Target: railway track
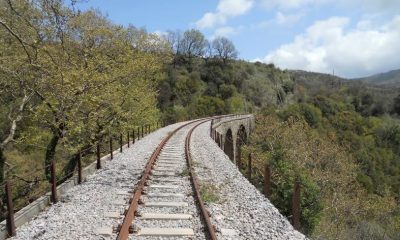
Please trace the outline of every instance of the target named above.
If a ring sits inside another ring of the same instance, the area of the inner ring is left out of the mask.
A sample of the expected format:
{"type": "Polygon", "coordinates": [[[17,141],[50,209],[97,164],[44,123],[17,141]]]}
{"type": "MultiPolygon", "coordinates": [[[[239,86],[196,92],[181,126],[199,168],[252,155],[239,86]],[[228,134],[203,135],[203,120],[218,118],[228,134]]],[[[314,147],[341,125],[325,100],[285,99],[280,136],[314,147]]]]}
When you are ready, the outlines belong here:
{"type": "Polygon", "coordinates": [[[190,140],[192,132],[196,127],[205,122],[211,120],[210,118],[192,121],[176,129],[165,137],[151,156],[139,181],[134,188],[134,193],[129,202],[129,206],[125,213],[122,224],[117,229],[118,233],[117,240],[134,239],[162,239],[165,237],[169,238],[190,239],[216,239],[216,235],[215,230],[211,223],[208,213],[201,199],[199,186],[196,175],[192,170],[192,161],[190,151],[190,140]]]}

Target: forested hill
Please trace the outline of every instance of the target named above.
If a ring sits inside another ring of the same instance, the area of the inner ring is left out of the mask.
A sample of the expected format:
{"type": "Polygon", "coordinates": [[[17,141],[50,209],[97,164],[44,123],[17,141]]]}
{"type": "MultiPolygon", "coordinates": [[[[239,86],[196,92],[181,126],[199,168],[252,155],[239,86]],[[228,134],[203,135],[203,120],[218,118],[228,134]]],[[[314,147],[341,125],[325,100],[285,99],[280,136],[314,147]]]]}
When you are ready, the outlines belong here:
{"type": "MultiPolygon", "coordinates": [[[[250,152],[254,154],[254,166],[256,173],[262,173],[266,162],[271,165],[274,173],[270,200],[285,215],[290,218],[292,180],[296,178],[302,179],[302,214],[301,218],[302,232],[315,239],[398,239],[400,235],[400,211],[398,203],[400,196],[400,93],[396,90],[348,80],[327,74],[288,70],[281,70],[272,64],[251,63],[230,58],[224,60],[216,54],[206,57],[190,58],[188,52],[175,52],[173,62],[167,66],[165,79],[160,82],[158,103],[164,118],[168,120],[181,120],[187,118],[227,113],[256,112],[256,128],[243,152],[243,157],[250,152]]],[[[251,182],[261,190],[263,181],[262,174],[257,174],[251,182]]]]}
{"type": "Polygon", "coordinates": [[[159,107],[163,110],[165,118],[169,120],[180,120],[190,117],[195,117],[206,116],[216,114],[250,112],[260,109],[269,105],[282,105],[294,101],[294,80],[289,72],[279,70],[272,64],[252,63],[230,59],[224,63],[219,57],[213,57],[208,59],[200,58],[193,59],[190,63],[173,64],[167,67],[167,75],[165,80],[160,83],[159,103],[159,107]]]}
{"type": "Polygon", "coordinates": [[[374,75],[362,78],[350,79],[354,81],[359,81],[367,83],[388,88],[400,88],[400,69],[398,70],[393,70],[385,73],[381,73],[374,75]]]}

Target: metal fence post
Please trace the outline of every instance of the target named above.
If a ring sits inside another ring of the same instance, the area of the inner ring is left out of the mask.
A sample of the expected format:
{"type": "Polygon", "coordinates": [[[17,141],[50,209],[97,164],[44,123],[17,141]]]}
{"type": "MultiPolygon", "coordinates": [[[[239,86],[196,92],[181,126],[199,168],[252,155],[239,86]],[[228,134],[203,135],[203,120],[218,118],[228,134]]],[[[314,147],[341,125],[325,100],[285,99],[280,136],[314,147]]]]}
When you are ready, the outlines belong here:
{"type": "Polygon", "coordinates": [[[213,138],[213,128],[212,128],[214,123],[214,119],[212,119],[210,125],[210,137],[213,138]]]}
{"type": "Polygon", "coordinates": [[[295,229],[298,230],[300,229],[300,183],[299,179],[296,179],[294,186],[293,194],[292,199],[292,224],[295,229]]]}
{"type": "Polygon", "coordinates": [[[249,153],[248,158],[248,177],[249,181],[251,181],[252,167],[252,153],[249,153]]]}
{"type": "Polygon", "coordinates": [[[16,236],[16,231],[14,217],[14,209],[12,197],[12,193],[11,186],[9,181],[6,181],[5,187],[7,210],[7,216],[6,223],[7,227],[8,237],[16,236]]]}
{"type": "Polygon", "coordinates": [[[135,130],[133,130],[132,133],[132,144],[136,143],[135,142],[135,130]]]}
{"type": "Polygon", "coordinates": [[[97,143],[97,147],[96,151],[97,157],[97,166],[96,164],[97,169],[100,169],[101,167],[101,158],[100,147],[100,143],[97,143]]]}
{"type": "Polygon", "coordinates": [[[129,149],[130,145],[130,138],[129,129],[127,132],[127,146],[129,149]]]}
{"type": "Polygon", "coordinates": [[[138,134],[137,138],[139,141],[140,137],[140,127],[137,127],[137,136],[138,134]]]}
{"type": "Polygon", "coordinates": [[[113,159],[113,148],[112,141],[112,137],[110,136],[109,142],[109,146],[110,150],[109,148],[110,154],[110,158],[113,159]]]}
{"type": "Polygon", "coordinates": [[[141,138],[145,137],[144,136],[144,127],[142,124],[141,129],[141,138]]]}
{"type": "Polygon", "coordinates": [[[122,154],[123,148],[122,150],[123,146],[123,137],[121,132],[120,137],[120,151],[122,154]]]}
{"type": "Polygon", "coordinates": [[[265,165],[264,178],[264,193],[266,197],[269,197],[270,195],[271,176],[271,170],[268,164],[265,165]]]}
{"type": "Polygon", "coordinates": [[[57,191],[56,174],[55,162],[53,161],[52,160],[51,167],[51,199],[53,203],[57,203],[58,202],[57,191]]]}
{"type": "Polygon", "coordinates": [[[78,184],[81,184],[82,182],[82,162],[81,157],[82,159],[82,155],[81,151],[79,151],[78,156],[78,184]]]}

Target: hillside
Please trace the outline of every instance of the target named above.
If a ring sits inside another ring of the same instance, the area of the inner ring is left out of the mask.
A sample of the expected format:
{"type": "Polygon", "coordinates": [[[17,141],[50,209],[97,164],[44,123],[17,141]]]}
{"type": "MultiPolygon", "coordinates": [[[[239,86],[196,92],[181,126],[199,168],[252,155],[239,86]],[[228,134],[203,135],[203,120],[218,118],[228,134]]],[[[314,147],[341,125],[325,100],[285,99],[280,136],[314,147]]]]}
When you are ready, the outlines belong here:
{"type": "Polygon", "coordinates": [[[355,81],[359,81],[382,87],[389,88],[400,88],[400,69],[396,70],[393,70],[388,72],[376,74],[371,76],[361,78],[351,79],[351,80],[355,81]]]}

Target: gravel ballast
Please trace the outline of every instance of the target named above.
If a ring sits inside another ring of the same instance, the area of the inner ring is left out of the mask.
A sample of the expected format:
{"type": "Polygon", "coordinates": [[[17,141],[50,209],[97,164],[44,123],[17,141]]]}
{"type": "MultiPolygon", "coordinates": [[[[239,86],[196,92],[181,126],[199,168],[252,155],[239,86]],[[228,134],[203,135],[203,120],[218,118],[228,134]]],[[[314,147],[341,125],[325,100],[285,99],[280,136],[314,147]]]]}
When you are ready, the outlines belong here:
{"type": "Polygon", "coordinates": [[[169,133],[184,123],[178,123],[158,130],[146,136],[138,141],[122,153],[116,154],[113,160],[107,162],[103,167],[92,175],[88,176],[85,182],[72,188],[60,198],[61,201],[49,207],[29,222],[17,228],[17,236],[11,239],[115,239],[117,234],[105,235],[98,234],[101,228],[111,228],[116,226],[123,221],[122,215],[118,218],[110,217],[110,213],[118,212],[123,213],[124,209],[128,206],[129,192],[133,190],[133,186],[137,183],[139,175],[141,174],[147,161],[162,139],[169,133]]]}
{"type": "Polygon", "coordinates": [[[199,126],[194,132],[192,136],[191,149],[192,156],[195,163],[194,166],[200,182],[202,186],[212,185],[214,193],[219,199],[206,204],[211,214],[211,218],[218,231],[218,239],[230,239],[234,240],[243,239],[306,239],[305,236],[294,229],[286,218],[280,214],[278,210],[240,173],[238,169],[211,138],[209,133],[210,125],[210,121],[199,126]]]}
{"type": "MultiPolygon", "coordinates": [[[[100,230],[109,229],[116,226],[122,222],[123,216],[114,213],[122,213],[128,205],[128,200],[132,194],[133,187],[137,182],[149,158],[163,138],[169,133],[185,123],[178,123],[158,130],[144,137],[122,153],[116,154],[113,160],[106,162],[102,168],[91,175],[80,185],[73,187],[60,197],[60,202],[49,207],[29,222],[17,228],[17,236],[11,239],[116,239],[116,233],[100,234],[100,230]]],[[[192,134],[191,148],[193,160],[193,165],[202,186],[210,185],[219,198],[207,204],[212,220],[218,231],[218,239],[305,239],[304,235],[294,230],[290,223],[279,212],[238,170],[225,154],[209,136],[210,123],[208,122],[199,126],[192,134]]],[[[186,165],[182,154],[182,163],[175,170],[180,173],[179,177],[168,177],[164,179],[173,182],[177,180],[182,181],[176,191],[155,189],[148,188],[150,195],[142,197],[143,201],[179,201],[183,198],[185,202],[189,203],[189,207],[165,208],[142,207],[138,210],[143,213],[167,212],[192,214],[193,218],[190,222],[181,220],[163,222],[169,227],[181,227],[194,228],[196,236],[192,239],[206,239],[201,232],[204,227],[198,217],[199,213],[195,206],[188,175],[184,171],[186,165]],[[151,193],[159,196],[159,194],[180,193],[178,197],[152,197],[151,193]]],[[[184,147],[184,138],[190,127],[188,126],[179,131],[166,147],[171,147],[170,152],[184,147]]],[[[154,227],[163,221],[147,222],[137,219],[134,224],[140,227],[154,227]]],[[[151,184],[166,185],[175,183],[159,182],[155,176],[151,184]]],[[[165,169],[169,164],[163,164],[165,169]]],[[[154,237],[148,239],[163,239],[154,237]]],[[[146,236],[139,239],[147,239],[146,236]]]]}

